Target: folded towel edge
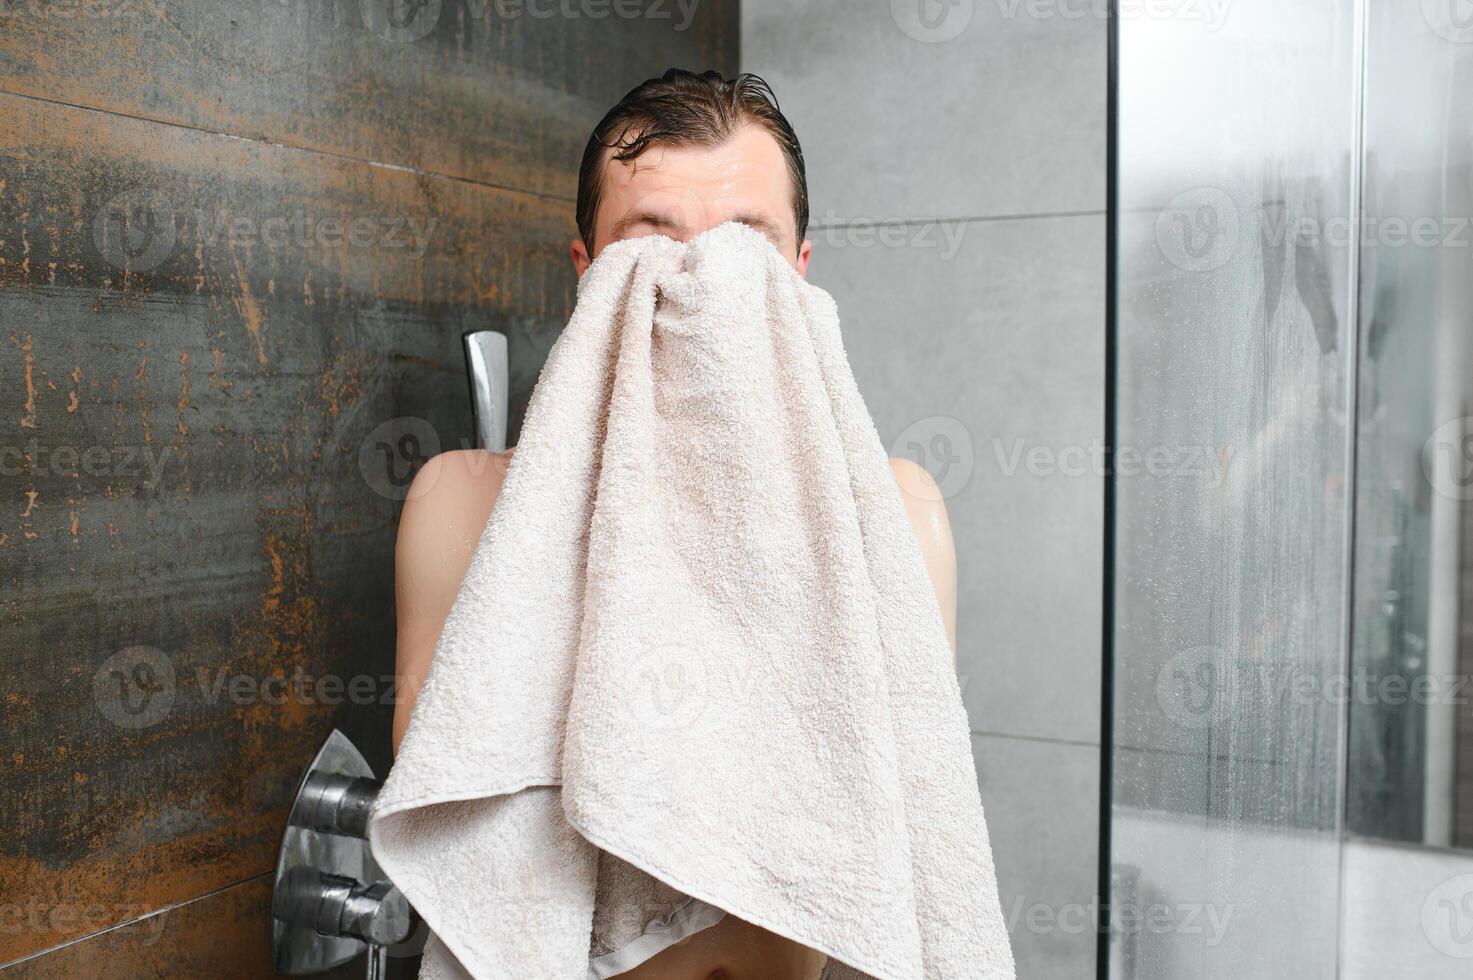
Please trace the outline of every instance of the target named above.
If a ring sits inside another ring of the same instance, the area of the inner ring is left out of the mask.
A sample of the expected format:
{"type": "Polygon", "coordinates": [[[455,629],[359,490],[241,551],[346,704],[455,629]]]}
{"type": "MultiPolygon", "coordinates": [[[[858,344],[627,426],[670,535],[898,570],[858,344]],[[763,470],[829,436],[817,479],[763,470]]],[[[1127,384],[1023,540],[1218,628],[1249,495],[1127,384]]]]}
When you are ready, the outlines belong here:
{"type": "Polygon", "coordinates": [[[568,823],[592,845],[618,858],[691,897],[784,938],[808,947],[865,974],[873,980],[910,980],[905,977],[889,973],[875,966],[840,953],[815,940],[796,935],[791,930],[767,920],[765,916],[745,914],[741,908],[733,907],[734,903],[720,899],[706,889],[675,879],[679,877],[664,870],[655,862],[622,848],[611,846],[570,818],[568,823]]]}

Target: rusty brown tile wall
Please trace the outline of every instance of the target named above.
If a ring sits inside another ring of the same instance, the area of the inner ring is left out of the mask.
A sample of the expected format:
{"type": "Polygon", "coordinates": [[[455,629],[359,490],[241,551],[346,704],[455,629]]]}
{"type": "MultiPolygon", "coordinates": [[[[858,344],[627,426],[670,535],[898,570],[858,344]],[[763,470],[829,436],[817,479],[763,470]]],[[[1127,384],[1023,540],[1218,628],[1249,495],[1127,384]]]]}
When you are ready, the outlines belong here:
{"type": "Polygon", "coordinates": [[[736,70],[736,3],[662,4],[673,19],[500,16],[497,3],[442,1],[431,29],[417,40],[386,41],[362,15],[373,3],[282,0],[0,0],[0,428],[0,634],[0,965],[5,976],[265,976],[266,883],[295,778],[332,726],[349,733],[381,772],[387,761],[392,635],[392,546],[403,487],[418,459],[469,443],[470,425],[460,334],[484,327],[508,332],[513,361],[513,432],[543,359],[572,305],[575,281],[567,258],[577,157],[591,124],[629,85],[674,63],[736,70]],[[146,944],[148,923],[112,928],[164,907],[179,925],[146,944]]]}
{"type": "Polygon", "coordinates": [[[578,159],[591,126],[618,96],[642,79],[669,66],[735,69],[739,29],[738,4],[729,0],[424,0],[402,33],[389,28],[382,15],[389,0],[0,0],[0,66],[6,91],[207,130],[387,162],[524,190],[572,197],[578,159]]]}

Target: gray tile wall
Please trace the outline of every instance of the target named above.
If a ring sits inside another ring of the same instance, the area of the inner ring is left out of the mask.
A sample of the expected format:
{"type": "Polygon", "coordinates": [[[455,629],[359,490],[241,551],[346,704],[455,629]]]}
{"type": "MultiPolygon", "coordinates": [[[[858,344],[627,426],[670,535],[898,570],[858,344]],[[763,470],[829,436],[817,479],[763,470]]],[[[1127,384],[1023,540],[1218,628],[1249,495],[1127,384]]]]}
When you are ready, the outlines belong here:
{"type": "Polygon", "coordinates": [[[849,357],[869,407],[892,453],[923,460],[945,492],[959,552],[959,660],[977,767],[1021,978],[1081,978],[1094,976],[1094,934],[1077,917],[1093,915],[1096,871],[1099,745],[1101,477],[1095,459],[1103,435],[1104,211],[1106,24],[1080,5],[1000,0],[938,4],[927,0],[743,0],[741,66],[769,79],[804,145],[810,181],[814,252],[809,278],[838,300],[849,357]]]}

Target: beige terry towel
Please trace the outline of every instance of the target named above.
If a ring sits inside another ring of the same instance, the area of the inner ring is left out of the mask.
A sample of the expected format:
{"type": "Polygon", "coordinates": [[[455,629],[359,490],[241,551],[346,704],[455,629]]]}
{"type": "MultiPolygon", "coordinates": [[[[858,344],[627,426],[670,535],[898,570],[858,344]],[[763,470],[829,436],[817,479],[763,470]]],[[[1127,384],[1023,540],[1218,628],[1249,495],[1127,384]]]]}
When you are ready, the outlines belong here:
{"type": "Polygon", "coordinates": [[[370,820],[374,854],[434,930],[421,976],[573,980],[606,975],[727,912],[829,954],[829,976],[906,980],[1014,976],[950,647],[925,567],[885,453],[847,364],[831,297],[803,281],[761,235],[727,223],[685,244],[655,236],[608,245],[580,282],[576,310],[543,369],[507,479],[446,623],[400,751],[370,820]]]}

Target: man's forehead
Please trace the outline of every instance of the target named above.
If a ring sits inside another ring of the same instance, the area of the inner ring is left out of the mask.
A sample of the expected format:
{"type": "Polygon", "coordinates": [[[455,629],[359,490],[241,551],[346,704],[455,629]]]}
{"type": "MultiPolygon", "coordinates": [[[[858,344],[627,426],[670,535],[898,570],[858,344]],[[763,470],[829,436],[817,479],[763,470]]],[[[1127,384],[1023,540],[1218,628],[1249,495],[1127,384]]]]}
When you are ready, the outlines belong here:
{"type": "Polygon", "coordinates": [[[726,157],[725,174],[739,170],[745,175],[785,175],[786,165],[781,149],[774,137],[762,127],[747,124],[737,128],[727,139],[711,144],[653,142],[639,155],[627,160],[614,159],[614,148],[605,149],[603,169],[606,180],[630,182],[645,176],[656,176],[675,173],[689,166],[695,176],[706,177],[719,176],[710,169],[709,158],[715,156],[726,157]]]}
{"type": "Polygon", "coordinates": [[[653,144],[638,156],[627,160],[613,159],[613,149],[607,151],[604,163],[606,178],[628,182],[634,180],[642,175],[659,172],[665,169],[666,156],[671,147],[667,144],[653,144]]]}

